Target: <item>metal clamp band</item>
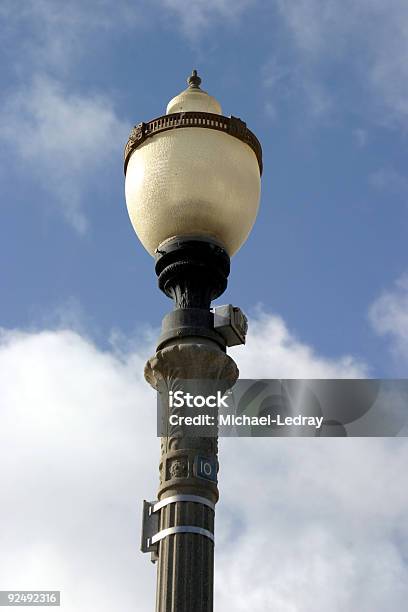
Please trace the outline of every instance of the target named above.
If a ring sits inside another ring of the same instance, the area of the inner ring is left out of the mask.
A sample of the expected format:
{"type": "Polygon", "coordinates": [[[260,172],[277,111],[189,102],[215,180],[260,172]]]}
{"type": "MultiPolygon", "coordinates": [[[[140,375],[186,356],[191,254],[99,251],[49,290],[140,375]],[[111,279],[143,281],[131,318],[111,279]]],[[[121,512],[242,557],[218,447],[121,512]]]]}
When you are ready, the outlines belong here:
{"type": "Polygon", "coordinates": [[[151,538],[149,544],[154,544],[158,542],[167,536],[176,534],[181,533],[193,533],[201,535],[209,539],[214,543],[214,534],[207,530],[203,528],[195,526],[177,526],[165,529],[159,532],[151,538]]]}
{"type": "Polygon", "coordinates": [[[208,538],[214,542],[214,535],[206,529],[196,526],[178,526],[172,527],[159,531],[160,516],[158,512],[168,505],[179,502],[184,502],[197,503],[207,507],[214,511],[215,509],[215,504],[207,498],[199,496],[187,494],[182,494],[169,497],[157,502],[152,502],[144,501],[143,510],[143,517],[141,547],[142,552],[151,552],[153,561],[157,560],[158,548],[158,542],[169,535],[173,535],[177,533],[195,533],[208,538]]]}
{"type": "Polygon", "coordinates": [[[215,510],[215,504],[207,498],[199,496],[193,495],[183,494],[167,497],[160,501],[155,503],[150,509],[150,514],[151,514],[170,504],[180,502],[189,502],[198,503],[204,505],[208,507],[212,510],[215,510]]]}

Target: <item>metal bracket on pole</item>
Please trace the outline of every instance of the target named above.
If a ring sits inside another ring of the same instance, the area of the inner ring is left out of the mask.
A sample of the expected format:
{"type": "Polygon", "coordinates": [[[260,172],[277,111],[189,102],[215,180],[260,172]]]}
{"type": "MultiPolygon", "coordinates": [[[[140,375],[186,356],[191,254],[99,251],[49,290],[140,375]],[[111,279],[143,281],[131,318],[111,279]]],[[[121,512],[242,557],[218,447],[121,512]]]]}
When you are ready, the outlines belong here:
{"type": "Polygon", "coordinates": [[[170,504],[180,502],[192,502],[207,506],[214,511],[216,505],[208,499],[204,497],[193,495],[176,495],[157,501],[143,501],[143,516],[141,546],[141,551],[145,553],[149,552],[152,553],[152,563],[158,560],[158,549],[159,541],[166,537],[179,533],[194,533],[208,538],[214,542],[214,534],[208,530],[197,526],[180,525],[172,527],[159,531],[159,511],[164,507],[170,504]]]}
{"type": "Polygon", "coordinates": [[[152,543],[152,539],[159,529],[159,514],[152,512],[153,509],[156,502],[151,502],[144,500],[143,505],[142,531],[141,542],[141,550],[143,553],[152,552],[152,561],[157,560],[157,556],[158,548],[157,544],[152,543]]]}

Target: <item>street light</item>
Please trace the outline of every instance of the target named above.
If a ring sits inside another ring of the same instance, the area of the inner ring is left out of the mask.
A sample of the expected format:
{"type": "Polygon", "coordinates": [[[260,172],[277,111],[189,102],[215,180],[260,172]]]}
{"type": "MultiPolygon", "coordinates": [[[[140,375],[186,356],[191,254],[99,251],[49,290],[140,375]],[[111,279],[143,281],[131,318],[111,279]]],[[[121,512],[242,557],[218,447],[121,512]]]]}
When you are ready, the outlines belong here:
{"type": "MultiPolygon", "coordinates": [[[[231,387],[239,375],[233,360],[226,355],[226,347],[245,342],[246,319],[239,309],[228,306],[211,309],[211,302],[225,291],[230,268],[230,258],[244,243],[254,223],[258,211],[262,168],[262,151],[258,140],[239,118],[222,116],[219,103],[200,88],[200,78],[194,70],[188,81],[188,88],[170,101],[165,115],[134,127],[125,149],[126,201],[131,222],[142,244],[155,259],[159,288],[174,301],[174,310],[164,317],[156,354],[146,363],[145,376],[148,382],[161,393],[167,418],[177,411],[168,405],[168,392],[179,388],[183,381],[196,381],[196,390],[208,389],[211,384],[224,389],[231,387]]],[[[152,553],[152,560],[158,561],[156,612],[210,612],[213,608],[214,513],[218,495],[217,481],[218,463],[216,437],[196,437],[180,435],[180,431],[168,424],[165,436],[161,438],[160,482],[157,502],[145,502],[141,550],[152,553]]]]}

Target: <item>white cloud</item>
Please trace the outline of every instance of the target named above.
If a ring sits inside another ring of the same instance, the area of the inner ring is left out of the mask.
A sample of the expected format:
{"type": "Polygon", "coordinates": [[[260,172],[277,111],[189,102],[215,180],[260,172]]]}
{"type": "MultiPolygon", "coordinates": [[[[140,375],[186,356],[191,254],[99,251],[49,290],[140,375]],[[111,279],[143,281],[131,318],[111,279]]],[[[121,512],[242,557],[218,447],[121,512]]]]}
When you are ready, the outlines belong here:
{"type": "Polygon", "coordinates": [[[405,0],[397,0],[390,6],[378,0],[365,0],[356,3],[350,0],[344,2],[315,0],[276,0],[276,5],[297,52],[292,59],[294,73],[300,77],[293,81],[295,88],[303,87],[307,97],[309,87],[313,91],[317,88],[319,98],[325,101],[322,111],[331,111],[333,107],[349,108],[380,124],[408,126],[408,64],[406,60],[408,49],[407,29],[408,25],[408,6],[405,0]],[[347,77],[348,90],[343,90],[341,86],[341,76],[347,77]],[[340,76],[336,90],[333,90],[333,74],[340,76]]]}
{"type": "Polygon", "coordinates": [[[132,610],[136,601],[140,610],[149,610],[154,586],[153,572],[149,562],[139,554],[141,496],[151,496],[156,484],[158,444],[154,437],[154,393],[142,380],[143,360],[136,352],[124,360],[113,354],[98,350],[89,340],[69,331],[31,333],[4,332],[1,339],[0,362],[1,457],[0,468],[3,497],[1,509],[2,532],[1,579],[2,588],[25,589],[61,589],[65,610],[92,611],[132,610]]]}
{"type": "Polygon", "coordinates": [[[4,104],[0,120],[0,138],[16,151],[23,167],[30,169],[43,187],[50,191],[61,211],[69,222],[81,233],[86,230],[86,217],[83,210],[82,189],[91,182],[97,184],[104,180],[104,168],[110,161],[113,155],[120,155],[120,151],[129,129],[128,125],[121,121],[116,114],[111,101],[106,97],[95,94],[84,95],[76,93],[57,81],[45,76],[36,76],[31,82],[9,95],[4,104]]]}
{"type": "Polygon", "coordinates": [[[256,0],[159,0],[160,4],[177,18],[184,32],[190,40],[195,41],[205,30],[218,24],[226,25],[240,18],[249,7],[256,5],[256,0]]]}
{"type": "Polygon", "coordinates": [[[221,444],[221,501],[217,521],[217,568],[222,568],[216,579],[219,609],[232,609],[237,612],[250,609],[256,612],[272,609],[278,612],[323,612],[329,609],[333,612],[385,612],[390,609],[397,612],[403,612],[408,594],[408,569],[406,561],[408,530],[405,518],[408,501],[408,493],[401,482],[408,456],[408,446],[405,440],[353,439],[290,440],[286,439],[222,439],[221,444]]]}
{"type": "Polygon", "coordinates": [[[89,42],[100,36],[118,29],[126,29],[137,26],[143,19],[143,13],[137,3],[131,0],[119,0],[113,5],[111,0],[88,0],[84,2],[77,0],[62,3],[51,0],[26,0],[22,3],[11,0],[3,0],[0,9],[0,17],[4,22],[3,33],[15,36],[21,27],[24,32],[24,37],[20,37],[18,47],[14,40],[12,61],[21,69],[27,69],[27,64],[33,69],[43,71],[44,67],[55,69],[59,75],[70,68],[85,52],[89,42]]]}
{"type": "Polygon", "coordinates": [[[375,301],[370,308],[369,313],[369,317],[374,329],[379,335],[388,337],[391,343],[390,348],[401,365],[401,358],[403,359],[402,364],[405,368],[408,361],[408,275],[402,275],[395,283],[394,287],[388,291],[384,291],[375,301]]]}
{"type": "Polygon", "coordinates": [[[245,348],[240,347],[231,349],[231,354],[239,364],[241,378],[357,378],[367,376],[369,366],[349,355],[344,356],[337,359],[330,359],[320,355],[311,347],[303,343],[289,330],[281,317],[258,312],[257,318],[250,321],[248,341],[245,348]]]}
{"type": "Polygon", "coordinates": [[[108,33],[114,34],[134,26],[139,22],[138,9],[130,2],[123,0],[114,6],[109,0],[93,0],[85,3],[78,0],[66,3],[56,3],[51,0],[29,0],[20,4],[7,0],[1,4],[0,17],[3,21],[3,51],[15,76],[14,85],[7,90],[0,108],[0,138],[17,156],[20,172],[32,174],[36,181],[52,197],[45,204],[56,205],[70,224],[81,234],[87,230],[86,212],[84,208],[84,192],[89,185],[102,187],[107,168],[115,155],[119,159],[130,126],[119,118],[108,95],[78,88],[71,74],[89,46],[108,33]]]}
{"type": "MultiPolygon", "coordinates": [[[[142,377],[144,360],[151,354],[145,344],[121,348],[117,334],[113,351],[101,351],[88,338],[68,330],[33,332],[2,331],[0,346],[0,473],[3,495],[0,517],[3,530],[1,564],[2,588],[61,589],[66,612],[132,610],[148,611],[153,607],[155,569],[139,551],[140,509],[142,497],[153,497],[158,481],[159,444],[155,437],[155,396],[142,377]]],[[[217,513],[216,608],[223,609],[288,612],[323,612],[329,608],[335,612],[403,611],[407,595],[407,525],[405,518],[408,491],[401,484],[408,456],[408,446],[403,440],[263,439],[221,440],[221,499],[217,513]]],[[[251,335],[247,346],[235,352],[243,376],[359,376],[365,367],[350,358],[328,360],[294,338],[281,319],[265,314],[250,322],[251,335]]]]}
{"type": "MultiPolygon", "coordinates": [[[[407,126],[408,110],[408,65],[406,61],[408,46],[406,31],[408,24],[408,6],[405,0],[395,0],[391,7],[379,0],[345,1],[341,3],[334,0],[274,0],[273,7],[280,17],[279,30],[288,32],[289,38],[281,43],[282,53],[277,64],[282,66],[278,89],[269,91],[269,114],[281,102],[285,102],[288,90],[293,101],[302,100],[308,112],[319,118],[340,108],[349,108],[380,124],[407,126]],[[333,87],[333,74],[341,77],[336,79],[337,85],[333,87]]],[[[143,1],[122,0],[113,5],[111,0],[92,0],[85,3],[78,0],[63,4],[47,0],[29,0],[23,4],[6,0],[2,3],[0,14],[4,19],[4,32],[9,35],[14,47],[10,59],[20,73],[49,70],[54,76],[69,71],[86,52],[89,42],[133,28],[149,27],[152,19],[157,20],[157,12],[166,21],[170,18],[192,42],[197,41],[203,32],[208,33],[219,25],[224,28],[243,19],[248,10],[263,10],[261,3],[255,0],[156,0],[150,6],[143,1]],[[20,27],[24,29],[17,48],[14,38],[20,27]]],[[[260,18],[265,19],[265,13],[259,12],[260,18]]],[[[265,64],[271,67],[271,59],[265,64]]],[[[271,79],[265,74],[265,82],[271,79]]]]}
{"type": "Polygon", "coordinates": [[[300,67],[294,59],[282,61],[278,56],[274,56],[262,67],[262,80],[268,96],[265,108],[268,115],[274,120],[278,114],[278,108],[283,101],[286,107],[295,103],[295,105],[299,98],[310,116],[322,118],[331,109],[333,104],[330,95],[315,76],[311,70],[304,67],[300,67]]]}
{"type": "Polygon", "coordinates": [[[408,179],[400,174],[392,167],[384,167],[371,174],[369,177],[369,181],[372,187],[376,188],[377,190],[384,191],[388,194],[390,193],[407,198],[408,192],[408,179]]]}
{"type": "Polygon", "coordinates": [[[283,0],[275,0],[280,13],[294,37],[296,44],[302,52],[320,61],[322,53],[326,51],[328,46],[332,46],[331,54],[338,55],[345,50],[347,43],[339,34],[352,25],[356,12],[360,9],[353,9],[353,4],[348,0],[340,5],[332,0],[325,2],[321,0],[294,0],[290,3],[283,0]]]}
{"type": "Polygon", "coordinates": [[[156,0],[150,3],[143,0],[119,0],[113,4],[111,0],[89,0],[85,2],[78,0],[72,0],[68,3],[56,3],[52,0],[27,0],[24,5],[8,0],[3,0],[0,13],[7,24],[29,26],[30,36],[22,47],[31,52],[30,61],[35,61],[40,67],[45,65],[62,70],[67,68],[84,53],[88,37],[138,27],[149,27],[164,15],[166,21],[170,15],[174,19],[175,23],[191,41],[197,40],[204,32],[218,23],[224,27],[239,19],[249,7],[256,5],[257,0],[156,0]]]}

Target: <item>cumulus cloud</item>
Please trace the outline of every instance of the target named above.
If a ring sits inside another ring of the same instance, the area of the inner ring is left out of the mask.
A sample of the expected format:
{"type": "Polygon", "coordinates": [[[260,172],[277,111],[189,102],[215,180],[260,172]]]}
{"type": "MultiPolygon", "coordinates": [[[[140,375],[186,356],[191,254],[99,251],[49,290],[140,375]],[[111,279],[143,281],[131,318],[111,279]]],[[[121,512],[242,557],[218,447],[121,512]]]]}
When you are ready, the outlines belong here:
{"type": "Polygon", "coordinates": [[[402,357],[404,367],[408,362],[408,276],[406,273],[396,281],[392,289],[384,291],[374,302],[371,306],[369,312],[369,318],[374,329],[379,335],[387,337],[390,342],[390,347],[395,356],[399,361],[402,357]]]}
{"type": "MultiPolygon", "coordinates": [[[[158,481],[159,446],[155,436],[155,395],[142,378],[143,365],[151,350],[150,342],[123,346],[117,333],[112,350],[101,351],[87,336],[66,329],[31,332],[3,330],[0,339],[0,473],[3,495],[0,516],[2,527],[1,588],[61,589],[64,608],[70,612],[150,610],[154,600],[155,569],[139,551],[141,499],[153,498],[158,481]]],[[[407,595],[407,526],[405,518],[408,491],[400,484],[408,456],[408,447],[402,440],[264,439],[222,439],[221,444],[221,499],[217,513],[216,608],[261,612],[272,607],[279,612],[324,612],[328,607],[335,612],[403,610],[407,595]]],[[[359,376],[366,367],[349,357],[329,360],[295,338],[279,317],[263,314],[250,322],[251,335],[247,346],[234,354],[244,376],[359,376]]]]}
{"type": "Polygon", "coordinates": [[[331,359],[320,355],[310,346],[305,344],[290,331],[282,318],[276,315],[272,315],[259,311],[257,317],[251,321],[248,340],[245,349],[239,347],[230,349],[231,356],[239,362],[241,378],[358,378],[367,376],[369,367],[349,354],[336,359],[331,359]]]}
{"type": "Polygon", "coordinates": [[[33,174],[43,187],[51,193],[64,216],[78,232],[83,233],[86,229],[86,218],[83,208],[82,192],[85,186],[91,182],[99,182],[104,176],[104,166],[116,155],[120,155],[120,149],[129,130],[128,124],[120,120],[115,111],[112,102],[106,97],[96,94],[81,95],[71,90],[58,81],[46,76],[37,76],[29,83],[11,93],[4,103],[0,120],[0,138],[10,147],[14,149],[24,166],[30,168],[33,174]]]}
{"type": "Polygon", "coordinates": [[[139,554],[141,497],[152,495],[156,481],[158,450],[154,424],[154,393],[142,382],[143,358],[135,351],[125,359],[115,353],[100,351],[86,338],[68,330],[31,333],[3,332],[1,337],[0,364],[1,457],[0,466],[3,500],[0,512],[2,523],[1,587],[17,589],[61,589],[64,609],[74,611],[97,610],[103,612],[134,609],[135,601],[139,610],[150,610],[154,579],[150,563],[139,554]]]}
{"type": "Polygon", "coordinates": [[[408,571],[406,561],[408,534],[406,518],[408,494],[401,481],[408,455],[408,446],[405,440],[357,439],[325,439],[314,440],[254,439],[221,439],[221,500],[217,523],[217,557],[219,573],[216,580],[219,609],[232,609],[239,612],[250,609],[256,612],[272,609],[278,612],[322,612],[329,609],[334,612],[404,610],[408,593],[408,571]]]}

